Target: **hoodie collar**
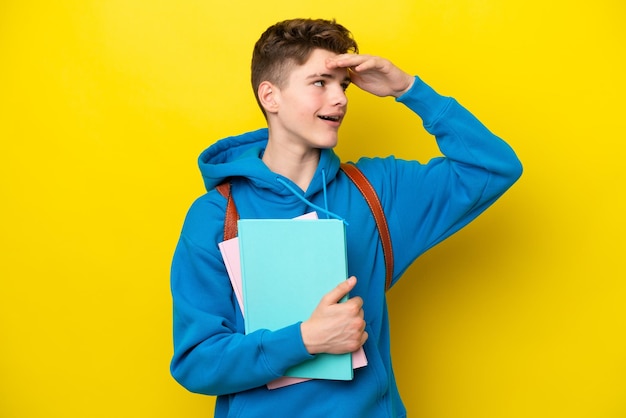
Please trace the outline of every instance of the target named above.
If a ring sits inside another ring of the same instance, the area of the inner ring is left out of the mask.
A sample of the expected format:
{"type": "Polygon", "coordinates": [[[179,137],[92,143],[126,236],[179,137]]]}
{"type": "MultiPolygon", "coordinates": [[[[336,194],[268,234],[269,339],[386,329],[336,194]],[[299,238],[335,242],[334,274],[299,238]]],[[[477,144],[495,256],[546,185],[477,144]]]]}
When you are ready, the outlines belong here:
{"type": "MultiPolygon", "coordinates": [[[[292,191],[286,187],[284,183],[288,184],[297,191],[301,190],[290,180],[273,172],[262,162],[261,157],[268,141],[268,128],[264,128],[235,136],[227,137],[218,141],[202,152],[198,160],[199,166],[207,191],[211,190],[228,178],[233,177],[244,177],[256,187],[261,188],[281,196],[292,195],[292,191]],[[280,178],[283,182],[278,182],[276,178],[280,178]]],[[[323,191],[325,185],[333,180],[339,170],[340,160],[332,149],[323,149],[320,155],[320,161],[308,189],[300,196],[307,197],[323,191]]]]}

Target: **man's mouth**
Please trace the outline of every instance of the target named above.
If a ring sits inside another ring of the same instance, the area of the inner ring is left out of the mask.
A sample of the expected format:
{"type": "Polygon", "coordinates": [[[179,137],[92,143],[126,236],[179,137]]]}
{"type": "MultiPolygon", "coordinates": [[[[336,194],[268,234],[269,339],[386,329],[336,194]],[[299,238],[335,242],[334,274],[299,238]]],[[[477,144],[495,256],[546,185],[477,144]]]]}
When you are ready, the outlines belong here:
{"type": "Polygon", "coordinates": [[[331,121],[335,122],[339,122],[341,120],[341,116],[335,115],[319,115],[318,117],[323,120],[331,121]]]}

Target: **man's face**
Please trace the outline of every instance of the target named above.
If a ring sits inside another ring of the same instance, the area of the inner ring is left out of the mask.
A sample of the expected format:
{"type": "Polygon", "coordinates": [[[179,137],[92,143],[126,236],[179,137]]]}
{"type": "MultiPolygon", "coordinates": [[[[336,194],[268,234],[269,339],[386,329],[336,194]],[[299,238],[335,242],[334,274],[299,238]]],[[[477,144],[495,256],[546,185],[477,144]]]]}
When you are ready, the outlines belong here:
{"type": "Polygon", "coordinates": [[[316,49],[311,54],[308,60],[301,66],[294,65],[284,86],[279,88],[275,97],[278,104],[277,110],[271,121],[270,130],[273,137],[279,137],[287,143],[297,144],[306,148],[332,148],[337,144],[339,128],[347,111],[347,99],[345,91],[350,82],[347,69],[335,69],[329,70],[326,65],[326,60],[338,54],[322,49],[316,49]]]}

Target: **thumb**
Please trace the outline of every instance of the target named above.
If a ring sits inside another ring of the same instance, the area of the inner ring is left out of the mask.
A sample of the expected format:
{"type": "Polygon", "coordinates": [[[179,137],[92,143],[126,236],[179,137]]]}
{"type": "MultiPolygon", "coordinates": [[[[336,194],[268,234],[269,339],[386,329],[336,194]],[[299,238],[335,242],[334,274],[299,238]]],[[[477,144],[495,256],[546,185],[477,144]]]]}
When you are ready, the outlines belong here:
{"type": "Polygon", "coordinates": [[[321,301],[322,304],[327,305],[336,304],[353,289],[357,281],[356,277],[352,276],[348,278],[348,279],[341,283],[323,297],[321,301]]]}

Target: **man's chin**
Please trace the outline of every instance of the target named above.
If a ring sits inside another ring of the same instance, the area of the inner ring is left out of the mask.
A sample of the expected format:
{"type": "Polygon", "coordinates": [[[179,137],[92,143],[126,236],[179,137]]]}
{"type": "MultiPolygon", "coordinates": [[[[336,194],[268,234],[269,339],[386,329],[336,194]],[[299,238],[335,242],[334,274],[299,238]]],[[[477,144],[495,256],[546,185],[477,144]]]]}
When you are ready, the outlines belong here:
{"type": "Polygon", "coordinates": [[[338,142],[339,141],[335,141],[332,143],[324,144],[319,146],[319,149],[332,149],[336,147],[338,142]]]}

